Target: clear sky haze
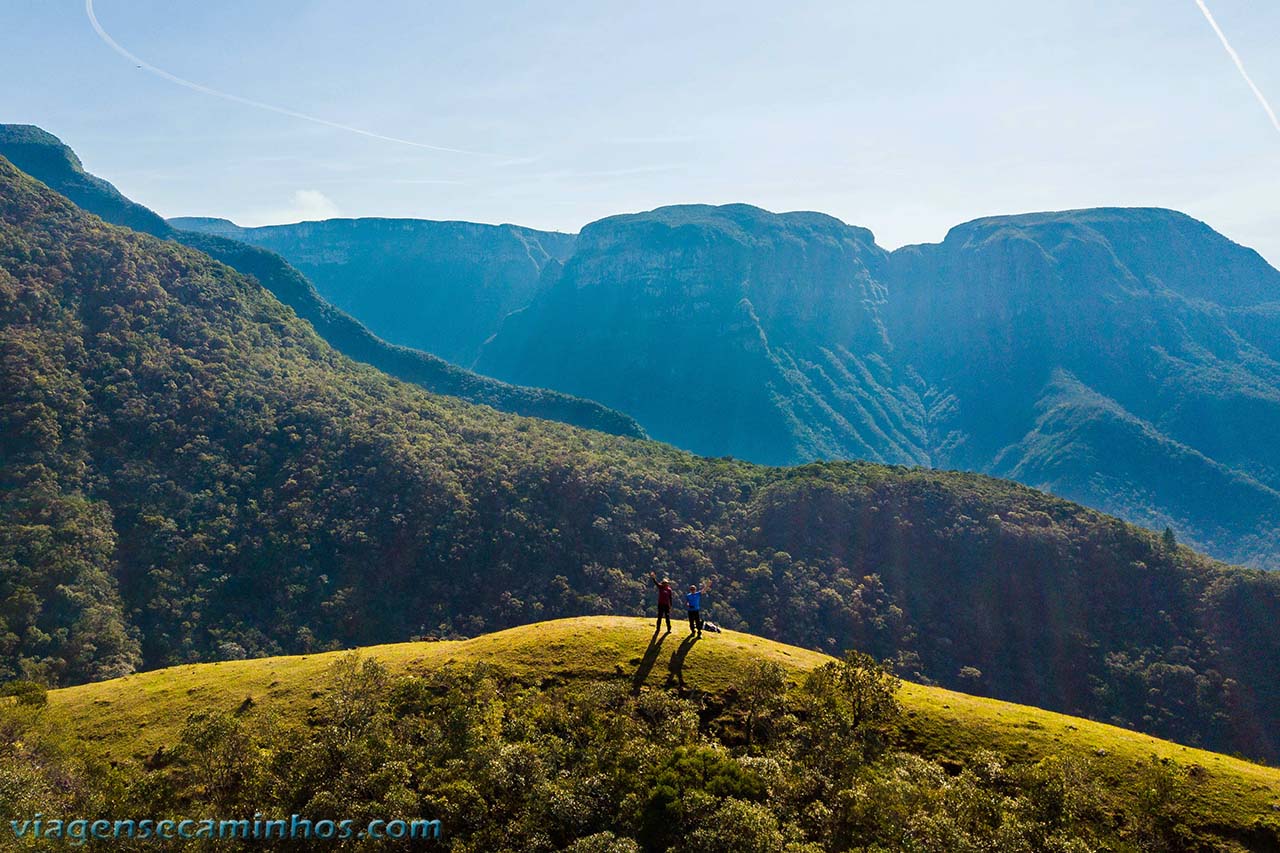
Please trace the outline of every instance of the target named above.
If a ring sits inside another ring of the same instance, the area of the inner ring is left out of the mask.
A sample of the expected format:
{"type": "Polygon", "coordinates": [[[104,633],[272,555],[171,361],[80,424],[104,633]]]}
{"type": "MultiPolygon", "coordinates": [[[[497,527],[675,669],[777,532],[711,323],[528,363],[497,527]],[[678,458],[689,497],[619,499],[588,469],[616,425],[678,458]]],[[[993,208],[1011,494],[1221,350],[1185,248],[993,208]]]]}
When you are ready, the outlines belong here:
{"type": "MultiPolygon", "coordinates": [[[[163,215],[218,215],[248,225],[337,216],[395,216],[501,222],[572,231],[601,216],[682,202],[747,202],[773,210],[815,209],[872,229],[885,247],[940,240],[950,226],[984,215],[1104,205],[1151,205],[1181,209],[1280,263],[1280,135],[1193,0],[928,2],[631,2],[553,3],[123,0],[94,0],[103,30],[150,66],[213,89],[398,139],[466,152],[437,151],[364,136],[205,94],[163,78],[114,52],[92,28],[82,0],[0,0],[0,121],[39,124],[76,148],[87,168],[163,215]]],[[[1280,2],[1205,0],[1260,91],[1280,103],[1280,2]]]]}

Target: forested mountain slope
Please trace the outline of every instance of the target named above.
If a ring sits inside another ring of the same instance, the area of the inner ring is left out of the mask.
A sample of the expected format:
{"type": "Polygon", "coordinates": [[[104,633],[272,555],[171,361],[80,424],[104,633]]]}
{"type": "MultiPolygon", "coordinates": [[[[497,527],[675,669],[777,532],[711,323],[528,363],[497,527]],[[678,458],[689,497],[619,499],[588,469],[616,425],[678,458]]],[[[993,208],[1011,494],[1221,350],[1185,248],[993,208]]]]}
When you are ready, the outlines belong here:
{"type": "MultiPolygon", "coordinates": [[[[381,340],[354,318],[325,301],[306,278],[276,254],[226,237],[175,229],[156,214],[124,197],[110,183],[86,173],[74,152],[51,134],[30,125],[0,125],[0,153],[30,174],[106,221],[190,245],[254,278],[314,327],[327,342],[347,355],[436,393],[454,396],[518,414],[546,418],[622,435],[643,436],[643,432],[632,418],[589,401],[546,389],[515,386],[478,375],[431,354],[381,340]]],[[[441,328],[451,328],[451,318],[440,316],[432,321],[441,328]]]]}
{"type": "Polygon", "coordinates": [[[862,647],[917,677],[1255,756],[1280,757],[1280,690],[1273,675],[1280,663],[1280,576],[1223,567],[1112,518],[1013,484],[979,476],[851,463],[773,469],[692,456],[666,447],[493,412],[398,382],[340,355],[256,282],[185,246],[107,225],[0,160],[0,665],[63,684],[186,661],[370,644],[429,634],[471,633],[563,615],[640,612],[650,596],[643,575],[651,568],[679,579],[711,578],[711,613],[726,625],[822,649],[862,647]]]}
{"type": "Polygon", "coordinates": [[[1280,338],[1273,310],[1280,305],[1280,274],[1260,257],[1183,214],[1159,209],[1100,209],[984,219],[955,228],[941,244],[903,248],[892,254],[886,277],[891,295],[884,312],[900,355],[933,389],[957,402],[935,428],[960,439],[934,463],[1006,475],[1156,528],[1169,524],[1187,540],[1229,559],[1280,568],[1280,450],[1272,437],[1280,434],[1280,366],[1273,341],[1280,338]]]}

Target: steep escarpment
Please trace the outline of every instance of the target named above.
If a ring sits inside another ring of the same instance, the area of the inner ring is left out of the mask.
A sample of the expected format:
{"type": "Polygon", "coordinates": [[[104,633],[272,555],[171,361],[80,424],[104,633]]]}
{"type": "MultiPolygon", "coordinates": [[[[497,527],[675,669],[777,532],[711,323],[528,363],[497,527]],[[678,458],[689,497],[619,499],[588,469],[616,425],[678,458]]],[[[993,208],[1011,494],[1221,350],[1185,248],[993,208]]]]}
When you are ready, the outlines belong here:
{"type": "Polygon", "coordinates": [[[1234,560],[1276,566],[1280,456],[1269,436],[1280,430],[1280,366],[1256,334],[1280,298],[1280,274],[1258,256],[1187,216],[1166,210],[1102,209],[986,219],[955,228],[942,243],[895,251],[885,271],[891,296],[883,310],[899,359],[955,404],[939,427],[957,437],[953,449],[932,462],[1010,476],[1147,524],[1171,525],[1188,541],[1234,560]]]}
{"type": "Polygon", "coordinates": [[[539,292],[541,272],[550,263],[567,259],[574,249],[576,235],[513,226],[403,219],[362,218],[244,228],[225,221],[182,217],[171,221],[174,226],[235,239],[277,253],[309,278],[326,301],[355,316],[379,336],[394,343],[428,352],[462,366],[472,366],[484,341],[496,330],[505,315],[528,305],[539,292]]]}
{"type": "Polygon", "coordinates": [[[878,311],[885,295],[878,277],[886,258],[869,233],[820,214],[774,215],[743,204],[724,207],[687,206],[601,220],[584,229],[572,259],[548,271],[545,292],[528,308],[509,317],[481,355],[478,368],[513,381],[540,381],[598,398],[635,416],[654,436],[698,452],[782,464],[816,458],[860,458],[896,462],[923,462],[917,398],[902,388],[884,360],[888,344],[878,311]]]}

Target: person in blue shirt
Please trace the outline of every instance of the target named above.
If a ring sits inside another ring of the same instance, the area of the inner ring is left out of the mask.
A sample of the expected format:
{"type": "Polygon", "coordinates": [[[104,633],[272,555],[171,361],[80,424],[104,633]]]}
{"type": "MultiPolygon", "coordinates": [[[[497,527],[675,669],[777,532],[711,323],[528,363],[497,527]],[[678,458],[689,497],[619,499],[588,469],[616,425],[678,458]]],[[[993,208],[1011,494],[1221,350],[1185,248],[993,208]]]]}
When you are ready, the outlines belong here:
{"type": "Polygon", "coordinates": [[[701,597],[709,592],[710,581],[706,581],[701,591],[696,585],[690,585],[689,592],[684,596],[688,613],[691,635],[695,635],[700,639],[702,635],[703,623],[701,616],[701,597]]]}

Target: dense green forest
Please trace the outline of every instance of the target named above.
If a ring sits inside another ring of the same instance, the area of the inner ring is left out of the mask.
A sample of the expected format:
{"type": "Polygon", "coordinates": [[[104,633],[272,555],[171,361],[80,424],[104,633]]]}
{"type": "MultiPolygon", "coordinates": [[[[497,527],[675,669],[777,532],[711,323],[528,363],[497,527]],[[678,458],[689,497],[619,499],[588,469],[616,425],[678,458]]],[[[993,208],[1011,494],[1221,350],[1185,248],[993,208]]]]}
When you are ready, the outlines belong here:
{"type": "Polygon", "coordinates": [[[694,456],[663,446],[497,413],[404,384],[340,355],[254,281],[186,247],[106,224],[0,161],[0,670],[49,683],[69,683],[185,661],[352,646],[419,636],[467,634],[561,615],[642,612],[649,598],[644,576],[651,568],[679,580],[711,579],[711,615],[727,625],[831,652],[853,647],[892,661],[901,674],[1255,756],[1279,758],[1280,577],[1219,566],[1150,532],[1015,484],[965,474],[849,463],[778,469],[694,456]]]}

